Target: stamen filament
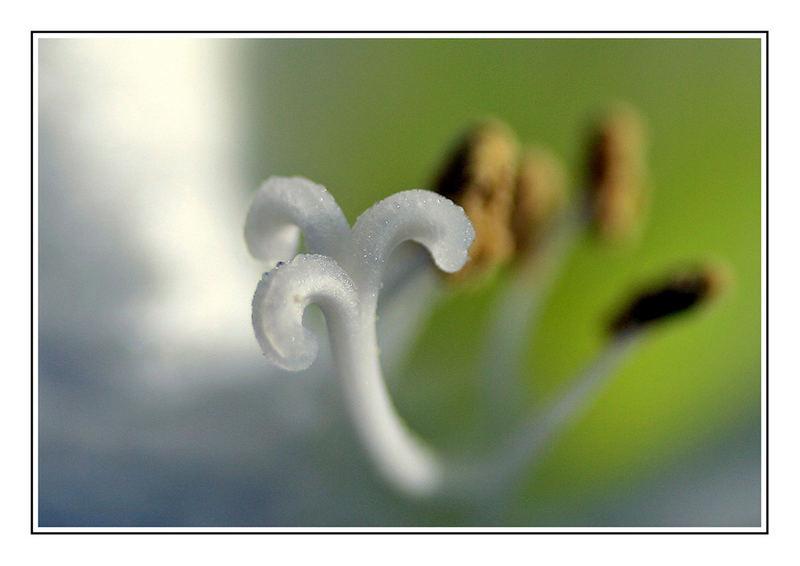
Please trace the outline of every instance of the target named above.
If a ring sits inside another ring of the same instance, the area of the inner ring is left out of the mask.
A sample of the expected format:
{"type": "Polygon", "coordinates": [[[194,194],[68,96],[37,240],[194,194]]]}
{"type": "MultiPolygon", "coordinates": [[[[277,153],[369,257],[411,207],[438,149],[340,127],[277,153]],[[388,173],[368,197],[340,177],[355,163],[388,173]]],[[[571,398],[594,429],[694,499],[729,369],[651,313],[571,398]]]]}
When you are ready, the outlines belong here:
{"type": "Polygon", "coordinates": [[[632,332],[613,339],[577,376],[573,378],[552,398],[540,403],[524,417],[511,433],[506,435],[497,446],[481,456],[453,461],[448,469],[451,474],[447,483],[453,497],[467,493],[470,499],[484,508],[488,505],[502,508],[524,474],[528,473],[540,463],[560,433],[576,421],[599,395],[601,391],[635,347],[641,332],[632,332]]]}
{"type": "Polygon", "coordinates": [[[569,208],[534,253],[527,257],[521,258],[513,277],[509,279],[494,309],[477,373],[478,388],[484,401],[480,419],[487,432],[493,435],[504,430],[521,415],[526,404],[520,387],[525,378],[523,370],[526,347],[535,337],[541,309],[560,273],[563,265],[582,230],[584,225],[577,210],[569,208]]]}

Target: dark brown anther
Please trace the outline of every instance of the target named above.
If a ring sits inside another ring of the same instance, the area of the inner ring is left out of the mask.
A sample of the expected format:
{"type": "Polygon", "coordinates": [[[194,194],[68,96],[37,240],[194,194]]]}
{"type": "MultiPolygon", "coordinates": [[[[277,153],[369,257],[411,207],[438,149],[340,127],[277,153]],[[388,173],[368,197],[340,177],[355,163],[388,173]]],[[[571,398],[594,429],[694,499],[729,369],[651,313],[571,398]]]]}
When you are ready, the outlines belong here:
{"type": "Polygon", "coordinates": [[[590,141],[588,161],[588,192],[589,210],[593,228],[600,237],[613,241],[619,241],[635,235],[639,221],[644,211],[645,164],[646,143],[642,118],[629,106],[619,106],[603,116],[596,124],[590,141]]]}
{"type": "Polygon", "coordinates": [[[716,266],[701,266],[675,272],[664,280],[636,294],[618,316],[611,322],[610,329],[613,335],[618,335],[628,331],[640,329],[654,322],[691,310],[708,301],[719,293],[728,279],[724,269],[716,266]]]}
{"type": "Polygon", "coordinates": [[[478,124],[466,134],[434,183],[434,189],[463,207],[476,232],[476,238],[469,251],[470,260],[461,271],[448,277],[461,280],[489,272],[510,258],[514,250],[514,243],[510,227],[518,154],[518,144],[512,131],[500,121],[488,120],[478,124]]]}

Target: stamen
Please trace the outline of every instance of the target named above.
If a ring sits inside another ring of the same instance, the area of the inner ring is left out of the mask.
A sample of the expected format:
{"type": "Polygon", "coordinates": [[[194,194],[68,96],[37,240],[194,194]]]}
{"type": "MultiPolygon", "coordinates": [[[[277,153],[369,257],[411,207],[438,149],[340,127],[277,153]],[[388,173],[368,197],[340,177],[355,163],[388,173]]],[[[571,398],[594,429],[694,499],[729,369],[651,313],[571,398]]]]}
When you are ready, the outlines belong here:
{"type": "Polygon", "coordinates": [[[553,225],[566,203],[565,173],[561,162],[552,152],[539,148],[527,150],[521,158],[517,177],[512,219],[512,229],[518,256],[525,256],[533,251],[553,225]]]}
{"type": "Polygon", "coordinates": [[[489,273],[510,258],[515,248],[510,228],[510,222],[518,155],[518,144],[512,131],[500,121],[488,120],[477,125],[465,135],[434,184],[435,190],[463,207],[476,232],[476,238],[469,251],[470,261],[466,267],[453,276],[454,280],[464,280],[489,273]]]}
{"type": "Polygon", "coordinates": [[[693,309],[718,295],[725,286],[729,277],[725,269],[719,266],[703,265],[680,270],[667,276],[664,280],[649,287],[636,294],[613,320],[610,325],[611,334],[618,335],[634,329],[641,329],[656,322],[693,309]]]}
{"type": "Polygon", "coordinates": [[[637,112],[629,106],[619,106],[600,118],[595,127],[590,144],[588,170],[589,210],[593,227],[600,236],[611,241],[619,241],[635,236],[644,209],[645,173],[645,138],[643,121],[637,112]]]}
{"type": "Polygon", "coordinates": [[[578,419],[640,342],[638,334],[631,334],[611,341],[583,370],[570,379],[558,393],[528,411],[512,431],[499,438],[488,455],[461,462],[452,469],[452,497],[458,497],[458,493],[467,491],[483,505],[501,507],[505,505],[505,500],[513,491],[524,473],[533,469],[541,462],[559,435],[578,419]]]}
{"type": "Polygon", "coordinates": [[[565,175],[562,164],[554,154],[543,149],[529,149],[521,158],[516,184],[512,225],[516,248],[512,276],[506,281],[498,298],[489,323],[477,378],[478,388],[484,395],[480,417],[484,429],[490,434],[506,430],[526,409],[526,396],[522,384],[529,375],[524,375],[523,366],[526,349],[535,335],[540,308],[557,278],[560,268],[582,227],[573,209],[564,210],[566,204],[565,175]]]}

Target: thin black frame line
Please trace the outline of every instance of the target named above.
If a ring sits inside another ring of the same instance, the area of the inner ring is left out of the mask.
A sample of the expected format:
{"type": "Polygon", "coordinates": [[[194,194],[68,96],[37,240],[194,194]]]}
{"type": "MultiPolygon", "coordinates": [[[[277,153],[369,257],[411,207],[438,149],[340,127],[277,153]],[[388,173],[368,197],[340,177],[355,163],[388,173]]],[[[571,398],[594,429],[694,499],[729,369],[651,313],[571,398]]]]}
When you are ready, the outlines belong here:
{"type": "Polygon", "coordinates": [[[769,535],[769,65],[768,30],[714,30],[710,31],[662,30],[651,31],[643,30],[604,31],[596,30],[492,31],[480,30],[458,31],[449,30],[441,31],[401,31],[395,30],[383,31],[343,30],[325,31],[320,30],[302,31],[279,30],[275,31],[200,31],[178,30],[173,31],[121,30],[31,30],[30,61],[30,127],[31,253],[30,261],[31,271],[31,341],[30,358],[31,362],[30,403],[30,534],[35,535],[96,535],[119,534],[130,535],[143,534],[176,535],[266,535],[278,534],[325,535],[412,534],[457,535],[489,534],[500,535],[575,535],[579,534],[624,535],[654,534],[659,535],[769,535]],[[38,531],[33,523],[34,511],[33,469],[34,457],[34,405],[33,400],[34,386],[33,323],[34,319],[33,286],[34,251],[33,246],[34,212],[33,208],[34,186],[34,47],[37,34],[46,33],[77,33],[90,35],[104,33],[188,34],[217,33],[235,34],[256,33],[420,33],[426,34],[443,33],[591,33],[595,34],[616,33],[634,34],[639,33],[667,34],[672,33],[693,33],[724,34],[737,33],[763,35],[765,54],[764,80],[765,90],[765,137],[764,141],[765,157],[765,245],[765,348],[766,352],[764,381],[765,385],[765,447],[764,472],[765,498],[764,531],[547,531],[401,531],[256,531],[195,531],[191,532],[175,531],[76,531],[38,531]]]}
{"type": "Polygon", "coordinates": [[[31,373],[30,390],[30,519],[32,532],[34,525],[34,478],[33,474],[34,466],[34,378],[34,298],[33,294],[34,286],[33,276],[34,272],[34,209],[33,205],[34,191],[34,110],[34,53],[35,37],[32,33],[30,48],[31,67],[30,84],[30,102],[31,106],[30,121],[30,152],[31,205],[30,218],[31,225],[30,232],[30,290],[31,294],[30,313],[30,337],[31,341],[30,358],[31,373]]]}
{"type": "Polygon", "coordinates": [[[122,30],[31,30],[32,34],[58,33],[103,34],[111,33],[116,34],[212,34],[299,34],[303,33],[314,34],[402,34],[408,33],[429,34],[465,34],[469,33],[480,34],[555,34],[576,33],[599,34],[741,34],[767,34],[768,30],[437,30],[122,30]]]}
{"type": "Polygon", "coordinates": [[[765,135],[764,143],[765,155],[764,171],[765,175],[764,181],[765,201],[765,281],[766,289],[764,290],[765,296],[765,374],[764,378],[765,388],[764,394],[765,406],[765,416],[762,424],[765,428],[765,477],[761,478],[765,486],[765,533],[769,534],[769,63],[768,30],[764,37],[765,63],[764,75],[765,97],[764,105],[765,135]]]}
{"type": "MultiPolygon", "coordinates": [[[[713,531],[709,532],[701,531],[672,531],[668,532],[648,531],[521,531],[414,531],[259,531],[142,531],[81,531],[77,532],[61,531],[46,532],[36,531],[30,534],[37,535],[203,535],[516,535],[643,535],[763,535],[768,533],[760,531],[713,531]]],[[[351,527],[355,529],[360,527],[351,527]]]]}

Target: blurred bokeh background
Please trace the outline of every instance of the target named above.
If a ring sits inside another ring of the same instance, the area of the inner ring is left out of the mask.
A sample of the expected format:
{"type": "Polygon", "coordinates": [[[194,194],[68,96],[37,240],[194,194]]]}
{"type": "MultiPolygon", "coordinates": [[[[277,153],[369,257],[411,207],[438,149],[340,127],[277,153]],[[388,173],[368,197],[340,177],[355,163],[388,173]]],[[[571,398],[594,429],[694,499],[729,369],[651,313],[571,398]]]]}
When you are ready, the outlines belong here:
{"type": "MultiPolygon", "coordinates": [[[[608,316],[631,289],[683,261],[712,258],[728,265],[734,283],[711,308],[656,329],[519,490],[503,524],[525,526],[760,526],[761,516],[761,137],[761,47],[759,39],[326,39],[215,39],[144,37],[38,39],[38,517],[40,526],[437,526],[485,524],[479,516],[402,499],[375,478],[350,430],[326,355],[307,371],[292,375],[272,369],[261,356],[250,326],[250,300],[263,266],[247,256],[242,236],[243,217],[252,194],[269,175],[301,175],[328,187],[351,222],[375,201],[400,190],[428,187],[455,139],[476,119],[492,115],[508,123],[524,142],[547,146],[563,158],[574,192],[582,185],[589,125],[597,112],[620,100],[637,107],[648,123],[650,203],[642,233],[635,243],[614,247],[584,236],[570,253],[528,345],[524,391],[533,401],[552,393],[603,346],[608,316]]],[[[421,435],[440,447],[456,445],[469,425],[478,400],[471,379],[504,274],[484,285],[453,289],[426,313],[406,355],[386,369],[398,409],[421,435]]]]}

